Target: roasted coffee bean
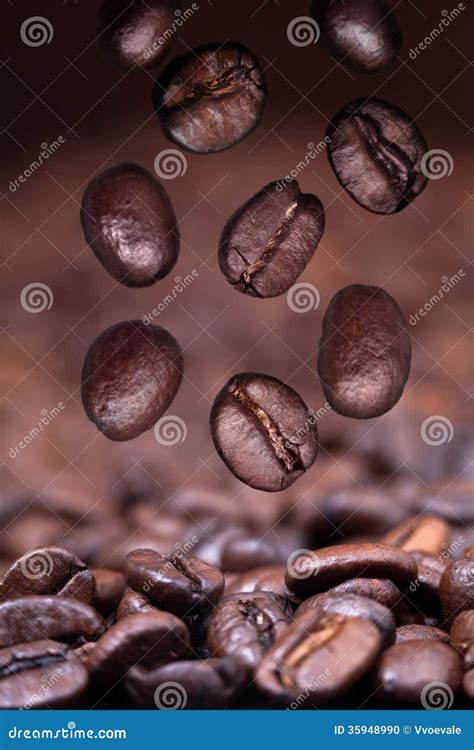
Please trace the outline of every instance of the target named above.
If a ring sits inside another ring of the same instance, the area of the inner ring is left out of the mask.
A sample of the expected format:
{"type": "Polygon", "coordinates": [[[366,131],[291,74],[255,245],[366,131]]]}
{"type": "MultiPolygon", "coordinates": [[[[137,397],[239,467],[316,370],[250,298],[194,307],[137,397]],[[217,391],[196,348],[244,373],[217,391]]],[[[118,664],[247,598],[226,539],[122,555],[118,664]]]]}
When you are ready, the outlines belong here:
{"type": "Polygon", "coordinates": [[[95,339],[88,351],[83,367],[81,391],[84,408],[88,417],[107,438],[118,441],[131,440],[152,427],[173,401],[182,380],[183,363],[181,350],[178,343],[170,333],[159,326],[147,325],[138,320],[120,322],[107,329],[95,339]]]}
{"type": "Polygon", "coordinates": [[[147,68],[157,65],[168,53],[174,37],[170,32],[174,27],[176,3],[171,0],[105,0],[100,7],[97,18],[97,37],[100,45],[107,58],[122,69],[128,70],[137,66],[147,68]]]}
{"type": "Polygon", "coordinates": [[[474,642],[474,609],[466,610],[457,615],[452,624],[450,635],[451,642],[454,647],[458,649],[461,653],[465,653],[474,642]]]}
{"type": "Polygon", "coordinates": [[[415,624],[398,627],[396,631],[396,643],[414,640],[433,640],[446,643],[450,643],[450,636],[448,632],[432,626],[415,624]]]}
{"type": "Polygon", "coordinates": [[[116,609],[123,596],[126,586],[125,576],[120,572],[108,569],[99,569],[94,571],[95,587],[95,593],[93,601],[93,606],[102,614],[108,614],[116,609]]]}
{"type": "Polygon", "coordinates": [[[229,544],[224,548],[221,560],[221,567],[224,572],[231,572],[229,571],[241,572],[261,566],[277,564],[286,561],[289,552],[283,549],[281,535],[269,535],[263,538],[261,535],[251,535],[247,533],[230,540],[229,544]]]}
{"type": "Polygon", "coordinates": [[[165,665],[152,670],[147,670],[140,666],[132,667],[125,680],[125,687],[133,704],[139,708],[158,708],[162,710],[189,709],[218,709],[228,707],[246,680],[247,673],[240,661],[232,658],[218,659],[190,661],[180,661],[165,665]]]}
{"type": "Polygon", "coordinates": [[[321,202],[314,195],[301,193],[297,182],[271,182],[238,209],[227,221],[220,239],[218,259],[220,267],[228,282],[238,290],[251,296],[265,298],[277,296],[286,292],[295,282],[315,253],[324,229],[324,212],[321,202]]]}
{"type": "Polygon", "coordinates": [[[143,287],[151,285],[168,274],[176,263],[179,251],[179,236],[175,214],[165,189],[149,172],[137,164],[123,163],[106,170],[97,176],[88,186],[83,197],[81,211],[81,221],[85,239],[104,268],[118,281],[130,287],[143,287]]]}
{"type": "Polygon", "coordinates": [[[464,557],[449,564],[442,574],[440,581],[440,588],[439,592],[442,610],[444,616],[447,622],[451,623],[460,612],[474,609],[474,560],[465,559],[464,557]]]}
{"type": "Polygon", "coordinates": [[[86,664],[89,671],[95,680],[102,684],[114,684],[124,676],[131,667],[138,664],[150,668],[177,660],[189,658],[190,650],[189,633],[186,624],[170,613],[155,611],[131,615],[121,619],[114,625],[98,640],[94,649],[87,659],[86,664]]]}
{"type": "Polygon", "coordinates": [[[425,708],[446,708],[451,696],[459,693],[463,673],[461,656],[449,645],[435,640],[412,640],[394,644],[382,654],[375,668],[375,685],[379,696],[392,703],[422,703],[425,708]],[[439,683],[445,683],[442,689],[438,694],[439,683]],[[431,683],[438,683],[433,687],[431,683]]]}
{"type": "Polygon", "coordinates": [[[288,627],[262,660],[256,675],[256,682],[259,689],[280,705],[289,707],[298,699],[297,707],[304,704],[318,707],[342,695],[370,669],[381,648],[381,637],[377,628],[372,622],[358,618],[349,618],[336,614],[325,614],[319,617],[309,610],[288,627]]]}
{"type": "Polygon", "coordinates": [[[335,545],[297,556],[291,561],[286,574],[286,584],[290,591],[303,599],[331,588],[351,578],[359,576],[387,578],[397,584],[405,585],[416,577],[417,565],[413,557],[401,549],[377,543],[335,545]]]}
{"type": "Polygon", "coordinates": [[[330,593],[353,594],[375,600],[392,611],[399,604],[402,594],[395,584],[391,580],[387,579],[354,578],[345,581],[330,589],[330,593]]]}
{"type": "MultiPolygon", "coordinates": [[[[345,537],[363,533],[369,530],[375,534],[384,533],[400,523],[408,516],[408,510],[404,503],[395,502],[388,488],[374,486],[362,487],[350,485],[330,492],[323,497],[318,508],[328,522],[327,535],[338,529],[345,537]]],[[[339,534],[334,533],[334,541],[338,538],[339,534]]]]}
{"type": "Polygon", "coordinates": [[[73,643],[81,638],[88,640],[95,638],[104,630],[105,624],[101,617],[92,607],[76,599],[63,597],[30,595],[0,602],[0,648],[37,640],[51,639],[73,643]]]}
{"type": "Polygon", "coordinates": [[[182,148],[198,153],[217,152],[231,147],[249,134],[259,124],[266,98],[266,87],[263,72],[254,54],[244,46],[234,42],[226,42],[202,46],[174,60],[165,70],[153,87],[152,101],[166,136],[182,148]]]}
{"type": "Polygon", "coordinates": [[[404,318],[395,300],[381,288],[357,284],[343,288],[333,297],[324,316],[322,334],[319,346],[318,371],[326,398],[335,411],[345,416],[361,419],[376,417],[390,410],[400,399],[410,371],[411,355],[411,345],[404,318]]]}
{"type": "Polygon", "coordinates": [[[423,596],[430,597],[433,601],[437,601],[439,597],[439,589],[441,576],[446,567],[446,562],[439,555],[435,556],[413,551],[411,553],[418,565],[418,572],[416,580],[410,587],[410,595],[418,592],[423,596]]]}
{"type": "Polygon", "coordinates": [[[325,614],[338,614],[348,618],[352,617],[370,620],[379,630],[384,648],[395,642],[396,623],[392,612],[385,606],[371,598],[350,594],[335,593],[331,591],[326,593],[316,595],[304,601],[296,610],[295,618],[301,617],[308,610],[312,611],[316,617],[325,614]]]}
{"type": "Polygon", "coordinates": [[[439,554],[445,549],[449,540],[450,530],[449,525],[441,519],[434,516],[425,515],[427,516],[419,516],[409,519],[387,533],[381,540],[384,543],[400,547],[406,551],[412,553],[416,551],[425,554],[434,556],[439,554]]]}
{"type": "Polygon", "coordinates": [[[241,373],[232,377],[216,397],[211,412],[211,430],[216,449],[227,466],[237,478],[254,488],[272,492],[286,489],[311,466],[315,460],[318,446],[316,422],[300,397],[293,389],[271,376],[253,373],[241,373]]]}
{"type": "Polygon", "coordinates": [[[40,640],[0,649],[0,709],[62,709],[76,707],[87,689],[89,679],[87,671],[83,665],[73,660],[67,645],[49,640],[40,640]]]}
{"type": "Polygon", "coordinates": [[[396,17],[382,0],[341,0],[313,0],[310,12],[320,28],[319,44],[333,57],[346,67],[358,73],[378,73],[387,69],[393,62],[402,44],[403,38],[396,17]]]}
{"type": "Polygon", "coordinates": [[[118,605],[117,612],[117,620],[122,619],[130,615],[141,613],[152,612],[156,610],[145,595],[137,592],[130,588],[125,590],[123,596],[118,605]]]}
{"type": "Polygon", "coordinates": [[[240,575],[235,575],[235,577],[228,582],[226,578],[225,596],[239,593],[259,591],[265,591],[276,594],[285,598],[287,593],[285,582],[285,578],[286,566],[280,565],[271,565],[252,569],[240,575]]]}
{"type": "Polygon", "coordinates": [[[372,212],[380,214],[391,214],[402,210],[422,192],[428,181],[422,170],[422,159],[427,149],[424,139],[415,123],[401,110],[393,104],[374,98],[360,98],[347,103],[334,118],[327,131],[328,153],[329,160],[339,182],[358,204],[372,212]]]}
{"type": "Polygon", "coordinates": [[[128,554],[125,561],[124,572],[130,586],[135,590],[146,595],[150,602],[157,607],[181,616],[192,616],[211,608],[219,601],[224,590],[224,576],[217,568],[195,557],[180,557],[176,554],[166,557],[152,550],[146,549],[138,549],[128,554]]]}
{"type": "Polygon", "coordinates": [[[91,604],[94,595],[95,585],[93,575],[82,561],[72,553],[65,549],[53,546],[45,546],[26,553],[9,567],[0,578],[0,600],[21,596],[34,595],[46,595],[55,594],[59,596],[71,597],[91,604]]]}
{"type": "Polygon", "coordinates": [[[290,622],[290,612],[286,601],[277,595],[268,592],[236,593],[221,600],[211,617],[208,630],[208,643],[211,654],[219,657],[234,656],[241,660],[249,671],[255,671],[265,654],[290,622]]]}
{"type": "Polygon", "coordinates": [[[471,547],[467,547],[464,551],[464,556],[465,558],[470,560],[474,560],[474,547],[470,546],[471,547]]]}
{"type": "Polygon", "coordinates": [[[474,668],[473,668],[466,671],[464,675],[462,685],[464,693],[469,700],[474,703],[474,668]]]}

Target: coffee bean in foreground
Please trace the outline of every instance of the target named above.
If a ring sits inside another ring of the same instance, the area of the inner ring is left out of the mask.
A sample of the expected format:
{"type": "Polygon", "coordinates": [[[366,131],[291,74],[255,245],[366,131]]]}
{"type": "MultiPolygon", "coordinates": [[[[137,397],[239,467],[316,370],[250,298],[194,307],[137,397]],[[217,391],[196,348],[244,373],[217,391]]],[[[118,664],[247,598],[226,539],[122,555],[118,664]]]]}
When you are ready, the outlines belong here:
{"type": "Polygon", "coordinates": [[[211,432],[217,451],[231,472],[245,483],[257,489],[273,492],[285,489],[295,482],[315,461],[318,447],[316,422],[300,397],[293,389],[271,376],[253,373],[240,373],[232,377],[216,397],[211,412],[211,432]]]}
{"type": "Polygon", "coordinates": [[[177,3],[173,0],[105,0],[100,7],[97,16],[97,35],[100,46],[108,59],[123,69],[128,70],[137,66],[145,68],[157,65],[168,53],[174,37],[170,32],[173,28],[177,3]]]}
{"type": "Polygon", "coordinates": [[[106,437],[118,441],[130,440],[151,428],[171,404],[181,384],[183,368],[182,354],[179,344],[168,331],[158,326],[148,325],[138,320],[120,322],[107,329],[94,340],[86,356],[82,372],[81,394],[84,408],[88,417],[106,437]]]}
{"type": "Polygon", "coordinates": [[[386,291],[378,287],[355,284],[340,290],[332,299],[325,313],[319,348],[318,370],[322,386],[327,399],[334,410],[344,416],[363,419],[379,416],[390,410],[400,398],[409,374],[411,361],[411,345],[406,323],[396,302],[386,291]]]}
{"type": "Polygon", "coordinates": [[[387,69],[393,62],[402,45],[402,35],[395,15],[382,0],[341,0],[313,0],[311,8],[312,16],[318,24],[320,31],[319,44],[332,56],[348,68],[358,73],[378,73],[387,69]]]}
{"type": "Polygon", "coordinates": [[[271,182],[238,209],[227,222],[221,236],[219,248],[219,265],[228,282],[239,291],[255,297],[274,297],[286,292],[295,282],[315,253],[324,229],[324,211],[321,203],[315,195],[301,193],[297,182],[293,180],[289,182],[271,182]]]}
{"type": "Polygon", "coordinates": [[[234,42],[204,45],[176,59],[168,66],[153,87],[151,99],[166,136],[179,146],[192,152],[201,153],[217,152],[231,147],[249,134],[258,124],[262,115],[266,97],[266,87],[263,72],[254,54],[244,46],[234,42]]]}
{"type": "Polygon", "coordinates": [[[416,124],[401,110],[393,104],[374,98],[365,99],[361,98],[347,103],[333,119],[328,128],[328,157],[337,178],[341,184],[358,204],[372,212],[382,214],[391,214],[402,210],[422,192],[428,181],[422,170],[422,159],[427,149],[425,141],[416,124]]]}
{"type": "Polygon", "coordinates": [[[151,285],[168,274],[176,263],[179,251],[179,236],[176,217],[166,191],[153,175],[139,165],[131,163],[122,163],[106,170],[93,179],[86,188],[81,205],[81,222],[86,240],[105,269],[118,281],[130,287],[143,287],[151,285]]]}

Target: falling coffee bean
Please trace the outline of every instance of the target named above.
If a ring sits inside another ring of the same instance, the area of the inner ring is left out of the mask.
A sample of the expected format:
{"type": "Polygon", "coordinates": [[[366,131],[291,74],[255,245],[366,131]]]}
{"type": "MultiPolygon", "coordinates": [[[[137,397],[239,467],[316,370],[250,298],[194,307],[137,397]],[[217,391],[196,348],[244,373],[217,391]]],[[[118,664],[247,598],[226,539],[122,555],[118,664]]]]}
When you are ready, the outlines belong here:
{"type": "Polygon", "coordinates": [[[350,102],[334,117],[327,131],[328,147],[328,157],[338,180],[357,203],[372,212],[382,214],[390,214],[400,211],[418,196],[426,186],[427,178],[422,171],[422,158],[427,149],[424,139],[415,123],[402,111],[390,103],[374,98],[365,99],[361,98],[350,102]]]}
{"type": "Polygon", "coordinates": [[[315,460],[318,448],[316,421],[300,397],[293,389],[271,376],[253,373],[241,373],[232,377],[216,397],[211,412],[211,428],[213,440],[219,454],[232,473],[245,483],[257,489],[273,492],[287,488],[311,466],[315,460]]]}
{"type": "Polygon", "coordinates": [[[312,16],[319,26],[320,32],[319,44],[331,55],[345,66],[358,73],[379,73],[388,68],[394,60],[402,44],[402,35],[397,20],[383,0],[313,0],[311,8],[312,16]]]}
{"type": "Polygon", "coordinates": [[[118,281],[130,287],[144,287],[153,284],[167,275],[176,263],[179,251],[179,236],[176,217],[166,191],[149,172],[137,164],[122,163],[99,174],[88,186],[83,197],[81,209],[81,221],[85,239],[104,268],[118,281]]]}
{"type": "Polygon", "coordinates": [[[177,3],[171,0],[105,0],[100,7],[97,18],[97,38],[102,49],[109,60],[123,69],[127,70],[138,66],[147,68],[157,65],[168,53],[174,37],[170,32],[173,28],[177,3]]]}
{"type": "Polygon", "coordinates": [[[119,323],[107,329],[94,340],[86,356],[82,372],[82,382],[81,391],[84,408],[88,417],[106,437],[118,441],[131,440],[152,427],[172,402],[180,386],[183,368],[182,353],[178,343],[169,332],[159,326],[147,325],[138,319],[119,323]]]}
{"type": "Polygon", "coordinates": [[[409,374],[411,359],[411,345],[404,318],[395,300],[381,288],[357,284],[343,288],[333,297],[325,313],[319,348],[318,371],[326,398],[335,411],[345,416],[361,419],[374,418],[390,410],[400,398],[409,374]]]}
{"type": "Polygon", "coordinates": [[[266,87],[262,70],[254,54],[244,46],[234,42],[225,42],[206,45],[176,59],[169,65],[153,87],[152,100],[166,136],[181,147],[192,152],[205,153],[217,152],[233,146],[250,133],[258,124],[262,115],[266,97],[266,87]]]}
{"type": "Polygon", "coordinates": [[[238,209],[226,223],[220,240],[219,251],[219,265],[228,282],[238,290],[251,296],[265,298],[277,296],[287,291],[295,282],[315,253],[324,228],[324,212],[321,202],[314,195],[301,193],[297,182],[271,182],[238,209]]]}

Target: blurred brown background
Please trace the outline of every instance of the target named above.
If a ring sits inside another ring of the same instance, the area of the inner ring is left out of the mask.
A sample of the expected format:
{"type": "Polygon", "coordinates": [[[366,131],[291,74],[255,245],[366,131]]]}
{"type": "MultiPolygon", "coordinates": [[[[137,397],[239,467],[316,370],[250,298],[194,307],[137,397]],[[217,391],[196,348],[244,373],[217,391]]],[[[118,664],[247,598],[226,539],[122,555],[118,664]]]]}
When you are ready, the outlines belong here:
{"type": "Polygon", "coordinates": [[[315,44],[297,47],[286,38],[289,21],[309,13],[309,2],[200,0],[198,9],[179,31],[169,59],[205,42],[232,39],[246,44],[259,56],[270,90],[263,120],[251,136],[227,152],[205,156],[186,154],[186,174],[164,181],[179,219],[182,239],[180,259],[169,277],[150,288],[135,291],[116,283],[99,264],[84,241],[79,221],[79,206],[85,186],[96,173],[121,161],[135,161],[152,171],[156,155],[173,145],[164,138],[149,101],[155,71],[124,73],[105,61],[94,38],[97,2],[90,0],[4,0],[0,52],[1,110],[2,368],[2,487],[8,497],[45,495],[67,485],[75,498],[88,496],[92,507],[109,501],[115,484],[140,462],[163,497],[200,483],[223,489],[235,505],[246,499],[272,516],[281,503],[321,487],[335,471],[341,482],[364,483],[366,474],[383,482],[407,475],[422,486],[433,480],[469,475],[472,450],[469,328],[472,324],[470,253],[472,246],[472,8],[467,7],[415,60],[409,54],[452,8],[443,0],[394,3],[405,39],[401,55],[389,73],[368,78],[347,72],[315,44]],[[216,455],[209,435],[208,416],[213,398],[232,373],[248,370],[270,373],[293,386],[316,412],[325,402],[316,374],[316,357],[323,313],[335,291],[353,282],[381,285],[396,298],[408,320],[461,268],[465,275],[426,316],[410,328],[413,345],[413,368],[401,403],[380,419],[358,422],[324,411],[318,423],[322,446],[320,457],[305,478],[282,498],[243,490],[216,455]],[[339,187],[323,150],[298,176],[302,191],[318,194],[326,209],[326,230],[314,259],[299,281],[314,284],[320,295],[319,308],[305,313],[292,312],[285,297],[260,301],[237,293],[226,283],[217,266],[216,249],[224,221],[245,200],[271,180],[281,178],[305,158],[309,144],[321,142],[329,119],[350,99],[373,94],[397,104],[416,120],[431,149],[443,149],[453,162],[452,174],[430,182],[421,196],[399,215],[380,217],[361,209],[339,187]],[[120,320],[145,317],[193,268],[198,277],[154,320],[178,337],[185,354],[185,381],[169,412],[186,423],[187,439],[173,446],[161,445],[150,432],[127,444],[108,442],[84,416],[79,398],[80,371],[88,345],[104,328],[120,320]],[[22,43],[20,25],[32,15],[47,17],[54,33],[50,43],[35,47],[22,43]],[[51,307],[35,314],[21,305],[22,289],[38,282],[48,285],[54,298],[51,307]],[[441,416],[449,437],[436,446],[423,442],[420,431],[424,420],[441,416]],[[13,192],[10,186],[39,155],[43,145],[62,138],[65,142],[13,192]],[[14,448],[60,401],[65,407],[24,449],[14,448]]]}

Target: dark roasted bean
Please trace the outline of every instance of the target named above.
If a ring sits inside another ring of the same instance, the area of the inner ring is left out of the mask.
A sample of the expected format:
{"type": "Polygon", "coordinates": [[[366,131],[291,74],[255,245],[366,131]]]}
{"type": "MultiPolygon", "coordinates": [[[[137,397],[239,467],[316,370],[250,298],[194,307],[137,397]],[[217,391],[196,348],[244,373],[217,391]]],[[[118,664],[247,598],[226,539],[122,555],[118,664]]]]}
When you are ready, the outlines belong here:
{"type": "Polygon", "coordinates": [[[456,616],[452,624],[450,635],[451,642],[454,647],[458,649],[461,653],[465,653],[474,642],[474,609],[469,610],[465,610],[456,616]]]}
{"type": "Polygon", "coordinates": [[[93,606],[102,614],[108,614],[116,609],[124,593],[126,587],[126,583],[124,575],[117,571],[106,569],[99,569],[94,571],[95,587],[95,593],[93,602],[93,606]]]}
{"type": "Polygon", "coordinates": [[[402,595],[400,591],[392,581],[387,579],[354,578],[345,581],[330,589],[330,593],[355,594],[362,597],[367,597],[376,601],[392,610],[399,604],[402,595]]]}
{"type": "Polygon", "coordinates": [[[342,289],[332,299],[325,313],[319,349],[318,370],[324,392],[328,401],[334,410],[345,416],[361,419],[376,417],[390,410],[400,398],[409,374],[411,359],[411,345],[404,318],[395,300],[381,288],[356,284],[342,289]]]}
{"type": "Polygon", "coordinates": [[[396,631],[396,643],[398,643],[410,640],[433,640],[448,643],[450,642],[450,637],[449,633],[438,628],[431,626],[416,624],[399,626],[396,631]]]}
{"type": "Polygon", "coordinates": [[[349,618],[336,614],[325,614],[319,617],[309,610],[291,624],[265,656],[257,672],[256,679],[258,688],[280,705],[290,707],[297,698],[296,708],[303,704],[318,707],[342,695],[370,669],[381,648],[381,637],[377,628],[372,622],[358,618],[349,618]]]}
{"type": "Polygon", "coordinates": [[[320,31],[320,44],[328,53],[345,66],[358,73],[378,73],[387,69],[393,62],[402,45],[402,35],[396,17],[382,0],[341,0],[313,0],[311,8],[312,16],[318,24],[320,31]]]}
{"type": "Polygon", "coordinates": [[[297,182],[271,182],[238,209],[226,223],[219,244],[219,265],[228,282],[239,291],[255,297],[273,297],[285,293],[295,282],[315,253],[324,229],[324,212],[321,202],[314,195],[301,193],[297,182]]]}
{"type": "Polygon", "coordinates": [[[125,561],[124,572],[130,586],[135,590],[146,595],[150,602],[157,607],[181,616],[192,616],[211,608],[219,601],[224,589],[224,578],[220,570],[196,557],[180,557],[176,554],[166,557],[152,550],[138,549],[128,554],[125,561]]]}
{"type": "Polygon", "coordinates": [[[82,372],[81,394],[87,416],[105,436],[113,440],[123,441],[132,439],[151,428],[171,404],[179,388],[182,378],[183,363],[181,350],[178,343],[170,333],[159,326],[147,325],[138,320],[120,322],[107,329],[95,339],[87,353],[82,372]]]}
{"type": "Polygon", "coordinates": [[[211,412],[211,430],[216,449],[228,467],[240,480],[253,487],[270,492],[278,491],[287,488],[313,464],[317,453],[317,433],[316,422],[300,397],[293,389],[271,376],[252,373],[241,373],[232,377],[216,397],[211,412]]]}
{"type": "Polygon", "coordinates": [[[234,145],[250,133],[258,124],[262,115],[266,97],[266,87],[263,73],[256,58],[250,50],[234,41],[206,45],[174,60],[166,69],[153,88],[152,100],[166,136],[183,148],[196,153],[208,153],[221,151],[234,145]]]}
{"type": "Polygon", "coordinates": [[[121,619],[130,615],[155,611],[156,608],[152,605],[147,597],[143,594],[137,592],[130,588],[125,590],[123,596],[118,605],[117,612],[117,619],[121,619]]]}
{"type": "Polygon", "coordinates": [[[143,287],[151,285],[168,274],[176,263],[179,251],[179,237],[175,213],[165,190],[149,172],[137,164],[123,163],[106,170],[97,176],[88,186],[84,194],[81,209],[81,221],[86,240],[105,269],[118,281],[130,287],[143,287]]]}
{"type": "Polygon", "coordinates": [[[434,516],[424,515],[426,516],[419,516],[409,519],[387,533],[381,540],[384,543],[400,547],[408,552],[419,552],[423,554],[435,556],[440,554],[447,545],[449,539],[450,529],[447,523],[441,519],[434,516]]]}
{"type": "Polygon", "coordinates": [[[360,98],[347,103],[334,118],[327,131],[328,157],[338,180],[357,203],[372,212],[382,214],[390,214],[400,211],[418,196],[426,186],[427,178],[422,171],[422,158],[427,148],[423,137],[415,123],[399,108],[387,102],[374,98],[360,98]]]}
{"type": "Polygon", "coordinates": [[[443,614],[447,622],[451,623],[460,612],[474,609],[474,560],[465,559],[464,557],[449,564],[442,574],[440,581],[440,599],[443,614]]]}
{"type": "Polygon", "coordinates": [[[286,566],[280,565],[272,565],[254,568],[242,574],[238,574],[228,582],[226,578],[225,596],[233,594],[258,591],[267,591],[286,598],[285,574],[286,570],[286,566]]]}

